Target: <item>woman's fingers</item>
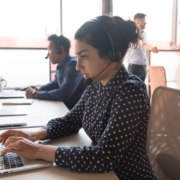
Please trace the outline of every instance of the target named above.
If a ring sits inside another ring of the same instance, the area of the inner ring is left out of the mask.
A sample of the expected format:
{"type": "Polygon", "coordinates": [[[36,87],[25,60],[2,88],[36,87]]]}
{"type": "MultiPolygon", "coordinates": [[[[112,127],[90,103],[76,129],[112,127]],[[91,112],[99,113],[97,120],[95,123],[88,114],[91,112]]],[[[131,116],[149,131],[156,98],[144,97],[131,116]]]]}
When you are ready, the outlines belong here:
{"type": "Polygon", "coordinates": [[[5,145],[5,148],[2,150],[1,151],[0,155],[2,156],[6,153],[8,152],[12,152],[18,154],[20,153],[22,148],[24,139],[21,137],[12,137],[8,138],[8,139],[5,145]]]}
{"type": "Polygon", "coordinates": [[[0,142],[3,142],[6,138],[7,140],[7,138],[9,135],[9,131],[7,131],[3,133],[0,135],[0,142]]]}
{"type": "Polygon", "coordinates": [[[5,145],[5,146],[9,146],[9,144],[16,142],[20,140],[23,140],[25,138],[21,137],[12,137],[14,136],[10,137],[6,140],[5,145]]]}
{"type": "Polygon", "coordinates": [[[7,138],[11,136],[16,136],[17,135],[19,131],[17,130],[8,130],[4,132],[5,133],[0,134],[0,141],[3,145],[4,144],[7,138]]]}
{"type": "Polygon", "coordinates": [[[2,156],[6,153],[8,152],[12,152],[17,154],[25,158],[30,159],[36,159],[37,153],[39,150],[40,146],[37,144],[25,138],[19,137],[9,137],[6,142],[5,147],[1,152],[0,150],[0,156],[2,156]]]}
{"type": "Polygon", "coordinates": [[[16,147],[6,147],[6,148],[0,151],[0,156],[2,156],[9,152],[13,152],[14,153],[19,154],[20,149],[19,149],[16,147]]]}

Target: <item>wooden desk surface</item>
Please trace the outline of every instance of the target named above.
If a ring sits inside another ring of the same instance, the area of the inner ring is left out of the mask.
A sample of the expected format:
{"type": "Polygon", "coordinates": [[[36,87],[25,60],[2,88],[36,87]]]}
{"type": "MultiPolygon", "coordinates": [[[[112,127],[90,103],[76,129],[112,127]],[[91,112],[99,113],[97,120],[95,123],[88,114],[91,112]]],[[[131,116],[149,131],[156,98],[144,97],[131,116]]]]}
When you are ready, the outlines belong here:
{"type": "MultiPolygon", "coordinates": [[[[73,172],[65,168],[57,167],[55,164],[54,166],[45,168],[27,171],[9,174],[4,175],[0,175],[0,177],[4,180],[33,180],[31,179],[38,180],[65,180],[118,180],[118,179],[114,172],[112,171],[108,173],[100,173],[102,174],[96,173],[79,173],[73,172]]],[[[92,145],[92,143],[88,136],[86,134],[83,129],[81,129],[78,134],[70,135],[70,136],[59,139],[53,140],[46,142],[44,143],[58,146],[70,147],[71,146],[87,146],[92,145]]],[[[34,128],[28,129],[32,131],[36,128],[34,128]]],[[[0,133],[4,132],[1,129],[0,133]]]]}

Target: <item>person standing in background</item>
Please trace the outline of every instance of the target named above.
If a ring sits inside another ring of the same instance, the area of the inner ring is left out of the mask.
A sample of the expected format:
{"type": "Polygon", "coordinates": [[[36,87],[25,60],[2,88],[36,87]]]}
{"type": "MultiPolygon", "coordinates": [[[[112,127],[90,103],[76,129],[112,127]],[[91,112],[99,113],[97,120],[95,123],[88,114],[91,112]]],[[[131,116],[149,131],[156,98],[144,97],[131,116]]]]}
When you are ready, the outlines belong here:
{"type": "Polygon", "coordinates": [[[140,40],[139,41],[138,47],[136,47],[136,48],[131,45],[127,52],[126,56],[125,57],[125,62],[127,59],[128,65],[128,72],[129,72],[137,76],[143,81],[145,81],[146,76],[147,72],[147,63],[146,50],[149,50],[153,52],[154,53],[158,53],[158,48],[151,45],[147,43],[147,36],[145,32],[144,31],[146,24],[146,18],[145,20],[146,15],[142,13],[138,13],[134,15],[134,21],[138,27],[140,31],[140,34],[142,39],[140,40]]]}

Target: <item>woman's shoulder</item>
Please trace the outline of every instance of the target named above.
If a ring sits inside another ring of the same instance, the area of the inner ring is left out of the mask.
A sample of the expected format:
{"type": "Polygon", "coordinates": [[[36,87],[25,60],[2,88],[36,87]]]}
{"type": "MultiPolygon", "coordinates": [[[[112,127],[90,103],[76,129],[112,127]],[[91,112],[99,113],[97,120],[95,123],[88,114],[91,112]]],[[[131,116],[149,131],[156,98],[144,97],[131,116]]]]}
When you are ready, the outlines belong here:
{"type": "Polygon", "coordinates": [[[144,100],[149,102],[149,95],[148,95],[146,86],[144,82],[136,78],[127,78],[123,83],[119,85],[116,92],[118,97],[127,96],[130,100],[131,96],[132,98],[134,97],[143,98],[144,100]]]}
{"type": "Polygon", "coordinates": [[[137,78],[128,78],[122,83],[121,87],[122,85],[122,89],[124,87],[133,87],[139,90],[143,90],[147,91],[147,90],[146,86],[144,82],[137,78]]]}

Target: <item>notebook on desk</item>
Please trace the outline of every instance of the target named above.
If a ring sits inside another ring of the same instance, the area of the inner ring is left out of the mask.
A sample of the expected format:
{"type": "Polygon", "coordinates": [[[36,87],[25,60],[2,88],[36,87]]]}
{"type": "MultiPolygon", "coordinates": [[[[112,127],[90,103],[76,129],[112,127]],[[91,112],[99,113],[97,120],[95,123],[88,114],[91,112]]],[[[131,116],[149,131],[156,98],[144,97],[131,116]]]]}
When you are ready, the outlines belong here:
{"type": "MultiPolygon", "coordinates": [[[[12,173],[17,172],[28,170],[40,168],[52,166],[53,163],[42,160],[28,160],[17,155],[18,154],[12,153],[6,153],[4,156],[0,157],[0,174],[8,173],[12,173]]],[[[0,150],[4,148],[4,147],[0,142],[0,150]]]]}
{"type": "Polygon", "coordinates": [[[2,92],[0,92],[0,99],[15,98],[24,98],[25,94],[24,96],[24,92],[18,91],[10,91],[6,90],[2,92]]]}

